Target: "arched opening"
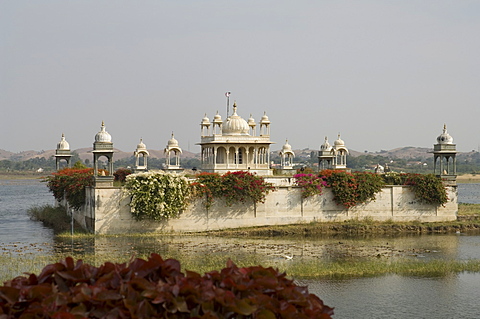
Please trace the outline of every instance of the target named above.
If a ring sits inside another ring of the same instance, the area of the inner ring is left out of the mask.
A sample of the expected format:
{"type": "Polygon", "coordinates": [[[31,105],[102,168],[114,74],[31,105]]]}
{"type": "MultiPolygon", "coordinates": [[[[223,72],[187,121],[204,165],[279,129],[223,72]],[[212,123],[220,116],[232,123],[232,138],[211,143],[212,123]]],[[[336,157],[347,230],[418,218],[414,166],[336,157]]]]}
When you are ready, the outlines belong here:
{"type": "Polygon", "coordinates": [[[226,160],[226,151],[224,147],[219,147],[217,150],[216,159],[216,163],[219,164],[225,164],[226,160]]]}

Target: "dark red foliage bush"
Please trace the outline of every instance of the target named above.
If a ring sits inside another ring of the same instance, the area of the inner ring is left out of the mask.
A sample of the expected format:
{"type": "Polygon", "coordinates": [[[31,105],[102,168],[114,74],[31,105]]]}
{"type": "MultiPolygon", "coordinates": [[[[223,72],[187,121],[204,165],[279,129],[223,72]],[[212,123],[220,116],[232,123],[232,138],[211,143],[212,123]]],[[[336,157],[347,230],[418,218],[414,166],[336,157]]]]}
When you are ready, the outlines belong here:
{"type": "Polygon", "coordinates": [[[114,175],[114,181],[116,181],[124,183],[128,175],[132,174],[132,170],[131,170],[127,168],[120,168],[116,170],[113,175],[114,175]]]}
{"type": "Polygon", "coordinates": [[[308,288],[296,286],[284,273],[280,274],[276,270],[259,266],[239,268],[230,261],[224,269],[207,273],[203,276],[191,271],[181,272],[179,261],[172,259],[163,260],[158,254],[152,254],[148,260],[136,259],[127,264],[115,264],[108,262],[98,268],[67,257],[64,261],[46,266],[40,275],[31,274],[27,277],[17,277],[0,286],[0,318],[202,318],[206,319],[217,318],[331,318],[333,309],[325,305],[317,296],[308,293],[308,288]]]}

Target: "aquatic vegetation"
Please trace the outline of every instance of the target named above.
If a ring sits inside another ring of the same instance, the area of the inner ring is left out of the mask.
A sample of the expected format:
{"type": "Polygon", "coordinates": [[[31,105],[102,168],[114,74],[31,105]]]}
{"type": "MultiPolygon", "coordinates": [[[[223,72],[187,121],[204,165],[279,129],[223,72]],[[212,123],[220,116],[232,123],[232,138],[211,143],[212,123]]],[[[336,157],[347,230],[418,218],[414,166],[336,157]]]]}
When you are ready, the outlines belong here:
{"type": "MultiPolygon", "coordinates": [[[[46,226],[53,229],[55,233],[63,232],[71,229],[71,225],[72,219],[66,212],[67,211],[65,207],[61,206],[54,207],[50,205],[44,205],[42,206],[38,206],[32,207],[27,210],[27,214],[29,215],[32,220],[40,221],[46,226]]],[[[85,233],[85,230],[75,222],[74,227],[75,232],[85,233]]]]}

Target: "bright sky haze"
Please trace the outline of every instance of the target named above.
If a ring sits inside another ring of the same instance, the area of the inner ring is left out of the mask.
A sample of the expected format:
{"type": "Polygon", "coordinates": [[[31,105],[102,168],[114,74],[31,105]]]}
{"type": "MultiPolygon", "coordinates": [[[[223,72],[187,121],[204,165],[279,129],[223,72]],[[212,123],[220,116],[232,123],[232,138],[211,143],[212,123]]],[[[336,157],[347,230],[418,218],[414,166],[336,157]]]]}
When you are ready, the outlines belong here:
{"type": "Polygon", "coordinates": [[[294,149],[319,149],[326,135],[332,144],[339,133],[349,149],[375,151],[407,146],[432,147],[445,122],[458,150],[464,152],[479,149],[480,86],[480,1],[453,0],[357,1],[271,0],[221,1],[217,0],[193,1],[124,1],[0,0],[0,148],[12,152],[54,149],[63,132],[72,149],[91,147],[103,120],[116,148],[133,152],[141,137],[149,149],[163,149],[173,131],[183,150],[200,152],[200,123],[205,114],[212,120],[217,111],[226,119],[226,91],[231,91],[230,102],[236,101],[239,115],[247,120],[251,114],[258,123],[265,111],[271,122],[272,150],[279,150],[287,138],[294,149]]]}

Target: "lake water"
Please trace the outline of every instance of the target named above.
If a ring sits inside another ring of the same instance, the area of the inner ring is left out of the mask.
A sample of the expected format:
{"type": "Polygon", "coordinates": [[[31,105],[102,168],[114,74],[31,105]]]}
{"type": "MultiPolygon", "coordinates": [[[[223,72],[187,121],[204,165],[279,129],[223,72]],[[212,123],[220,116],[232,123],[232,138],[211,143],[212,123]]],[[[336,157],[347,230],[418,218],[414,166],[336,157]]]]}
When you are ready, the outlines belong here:
{"type": "MultiPolygon", "coordinates": [[[[150,238],[107,238],[89,239],[87,244],[56,239],[51,230],[45,227],[39,222],[31,221],[26,212],[29,207],[55,203],[44,184],[36,180],[0,180],[0,242],[2,246],[2,254],[11,256],[16,253],[30,255],[55,253],[66,254],[70,252],[124,256],[126,261],[132,255],[148,252],[167,253],[181,251],[194,259],[202,260],[214,256],[226,259],[233,254],[240,257],[258,255],[260,260],[268,265],[280,267],[287,262],[283,256],[293,256],[293,261],[312,260],[341,259],[347,256],[361,258],[364,252],[378,251],[386,258],[394,258],[399,255],[414,259],[427,260],[436,258],[461,260],[480,259],[480,236],[460,234],[390,237],[383,237],[303,239],[299,240],[279,238],[261,240],[247,239],[221,239],[208,237],[150,238]]],[[[297,280],[298,284],[308,286],[310,292],[316,294],[328,305],[335,308],[334,318],[398,318],[403,317],[426,318],[480,318],[480,274],[463,273],[436,278],[414,277],[392,275],[369,278],[360,278],[337,280],[297,280]]],[[[459,203],[480,203],[480,184],[459,184],[459,203]]],[[[0,265],[0,272],[8,266],[0,265]]]]}

